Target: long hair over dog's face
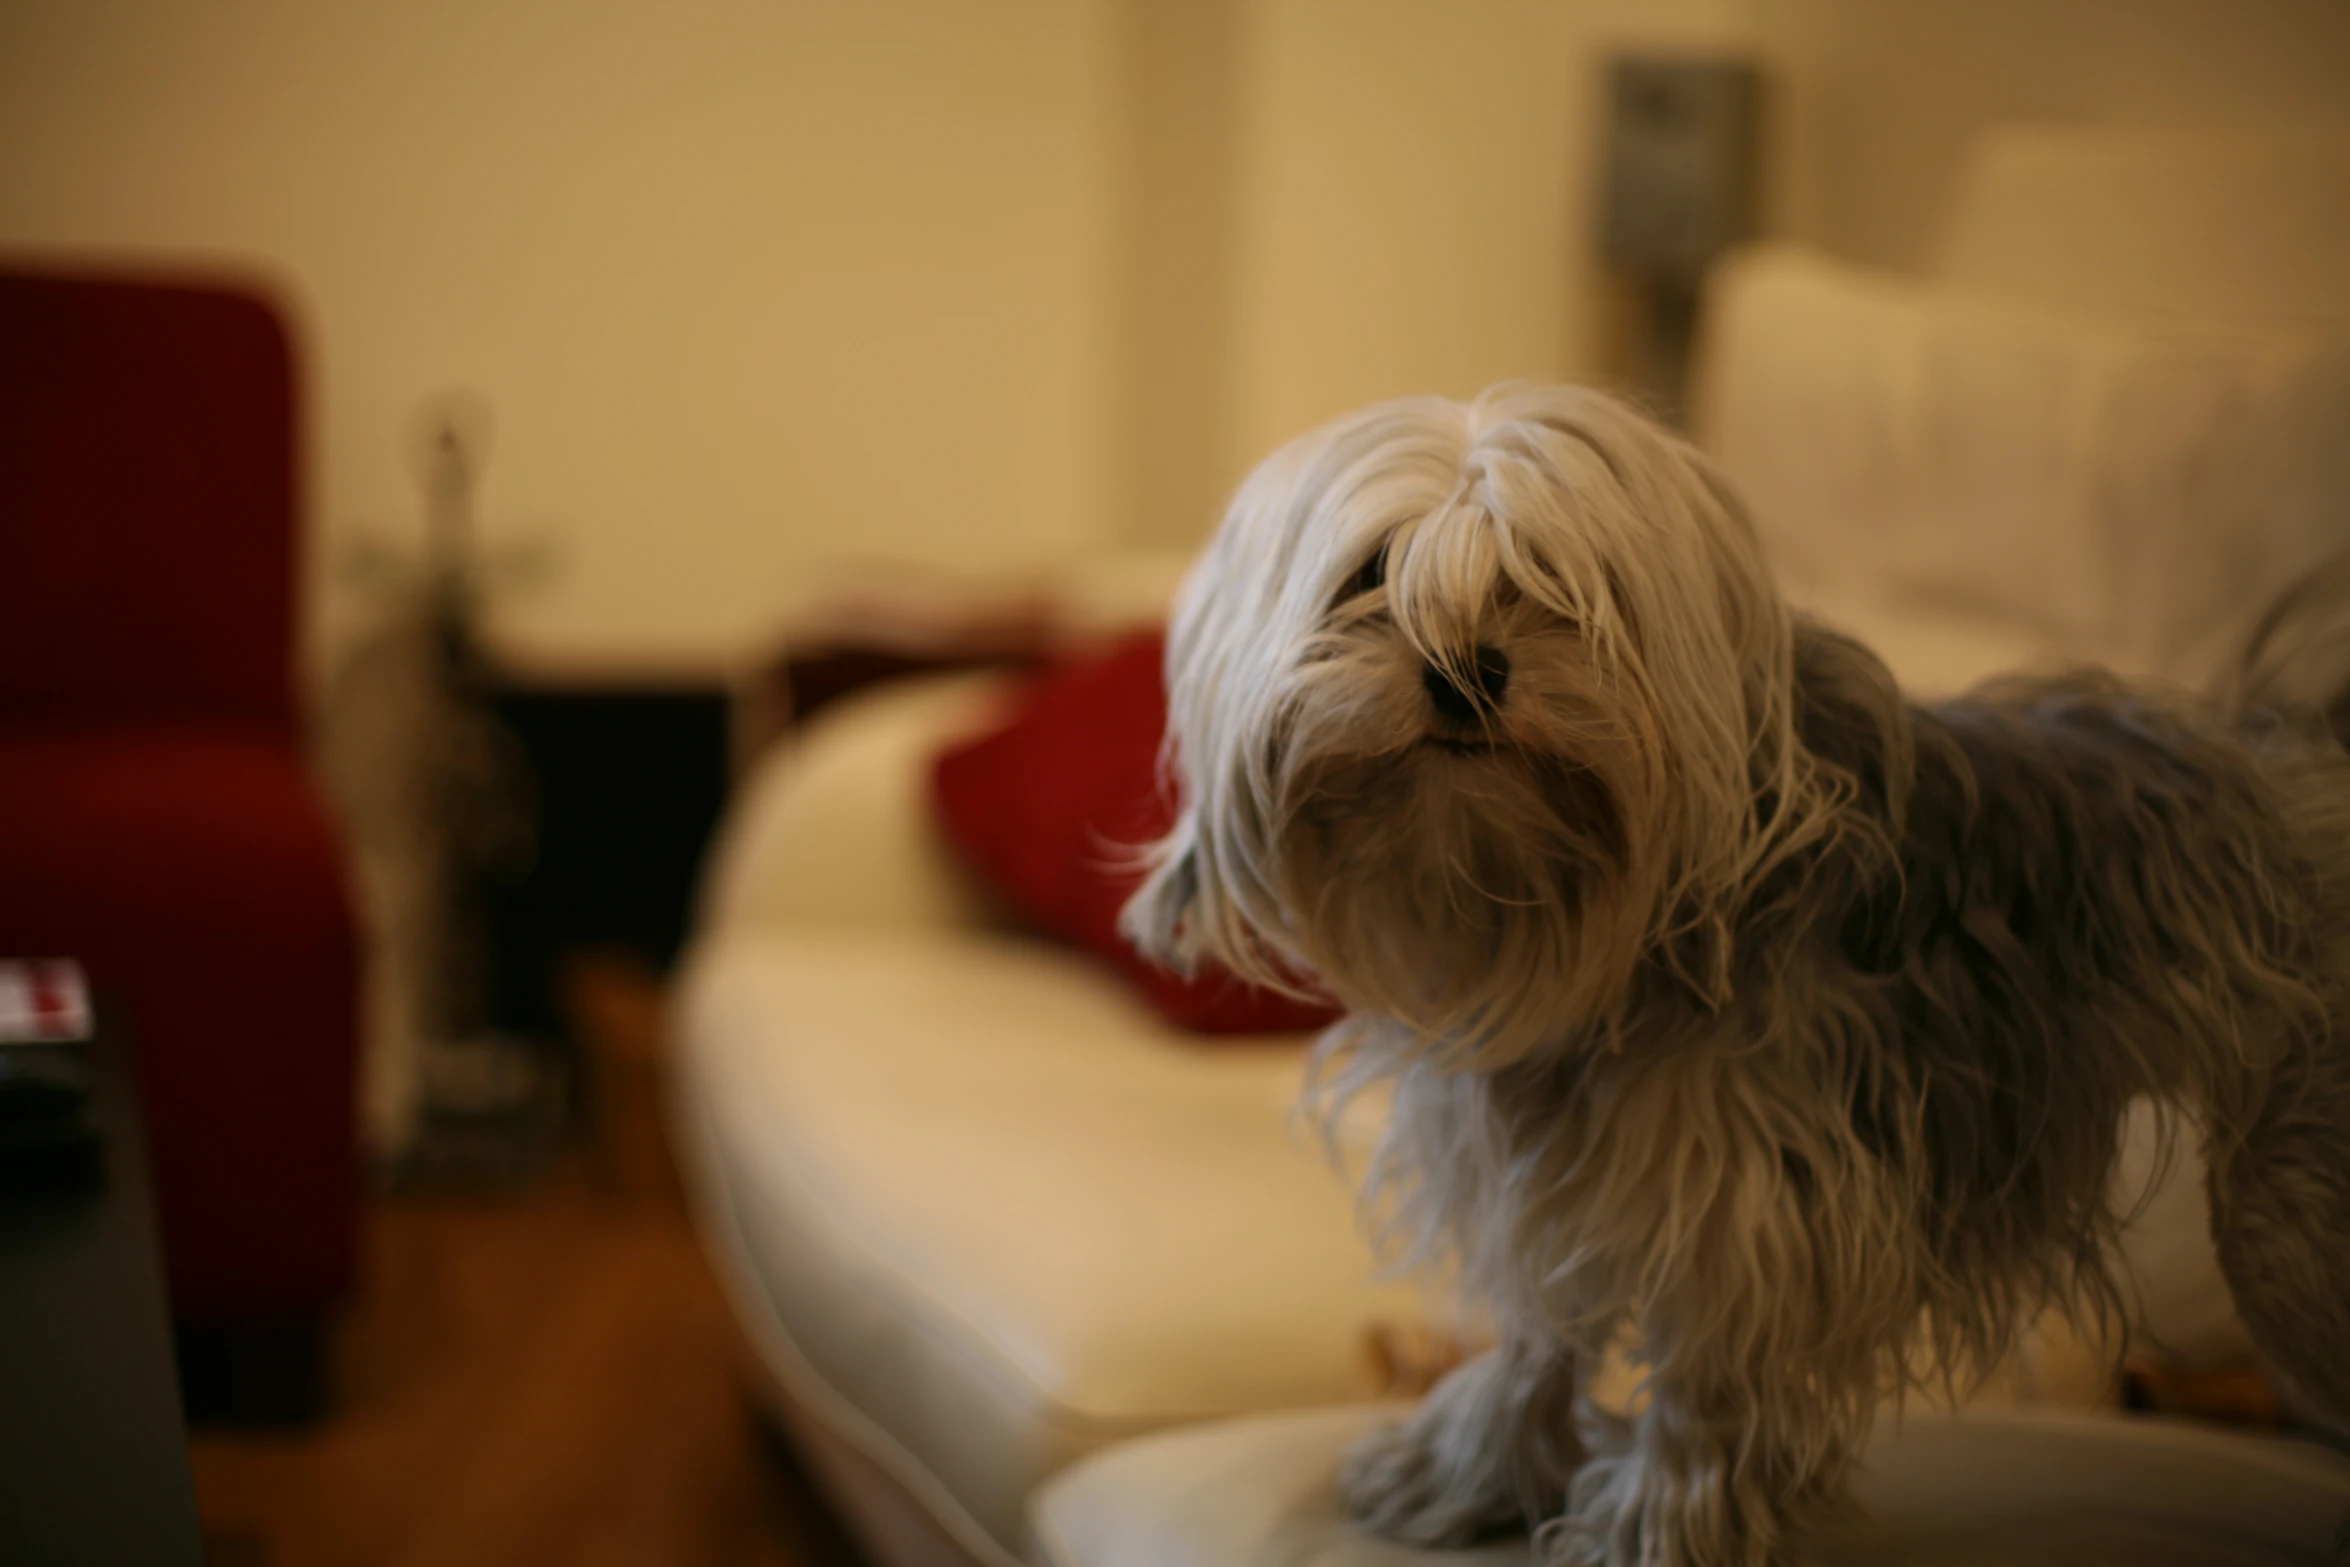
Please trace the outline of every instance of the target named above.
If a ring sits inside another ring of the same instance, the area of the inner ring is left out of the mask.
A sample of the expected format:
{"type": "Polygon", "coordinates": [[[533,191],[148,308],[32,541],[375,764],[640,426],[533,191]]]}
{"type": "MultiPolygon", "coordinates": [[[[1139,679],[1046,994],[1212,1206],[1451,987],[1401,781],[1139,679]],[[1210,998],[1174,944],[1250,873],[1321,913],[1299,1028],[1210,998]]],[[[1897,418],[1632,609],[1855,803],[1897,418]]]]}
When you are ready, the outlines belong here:
{"type": "Polygon", "coordinates": [[[1390,403],[1346,417],[1281,449],[1249,478],[1179,600],[1169,645],[1170,746],[1184,807],[1124,921],[1143,949],[1183,966],[1209,957],[1264,983],[1315,975],[1351,1008],[1397,1020],[1451,1060],[1492,1066],[1573,1031],[1605,1031],[1645,958],[1715,996],[1726,981],[1728,921],[1798,826],[1813,781],[1791,728],[1791,625],[1767,577],[1751,527],[1699,455],[1628,409],[1588,390],[1504,388],[1466,404],[1434,399],[1390,403]]]}

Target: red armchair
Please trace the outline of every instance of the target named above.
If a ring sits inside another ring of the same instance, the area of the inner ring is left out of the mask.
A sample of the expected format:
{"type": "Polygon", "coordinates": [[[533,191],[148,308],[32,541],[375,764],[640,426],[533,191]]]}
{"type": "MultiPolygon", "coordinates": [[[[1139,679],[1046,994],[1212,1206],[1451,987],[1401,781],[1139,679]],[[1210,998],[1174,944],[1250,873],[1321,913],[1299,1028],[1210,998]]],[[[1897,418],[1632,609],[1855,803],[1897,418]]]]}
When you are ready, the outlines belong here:
{"type": "Polygon", "coordinates": [[[191,1378],[220,1375],[201,1363],[210,1344],[275,1343],[280,1390],[313,1371],[323,1313],[350,1285],[355,1239],[357,945],[339,848],[305,765],[293,681],[300,416],[290,337],[272,305],[246,290],[0,270],[0,954],[80,956],[104,1000],[125,1017],[140,1088],[170,1293],[191,1378]]]}

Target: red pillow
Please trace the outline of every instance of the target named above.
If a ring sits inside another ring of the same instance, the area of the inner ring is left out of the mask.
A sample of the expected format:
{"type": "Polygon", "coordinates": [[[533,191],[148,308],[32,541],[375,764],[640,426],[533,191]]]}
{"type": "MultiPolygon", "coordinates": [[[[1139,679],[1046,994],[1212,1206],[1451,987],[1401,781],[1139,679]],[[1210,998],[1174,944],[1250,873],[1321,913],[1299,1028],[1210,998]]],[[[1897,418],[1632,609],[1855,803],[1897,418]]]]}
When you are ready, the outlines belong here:
{"type": "Polygon", "coordinates": [[[1160,837],[1174,820],[1174,802],[1162,787],[1157,764],[1166,715],[1162,681],[1163,637],[1155,631],[1124,639],[1103,652],[1058,662],[1032,678],[1003,727],[949,749],[936,760],[933,792],[938,815],[950,840],[995,891],[1032,924],[1105,960],[1172,1023],[1206,1033],[1257,1033],[1320,1028],[1336,1018],[1336,1008],[1249,986],[1222,969],[1205,967],[1189,981],[1141,957],[1116,930],[1117,915],[1143,874],[1131,865],[1136,848],[1160,837]]]}

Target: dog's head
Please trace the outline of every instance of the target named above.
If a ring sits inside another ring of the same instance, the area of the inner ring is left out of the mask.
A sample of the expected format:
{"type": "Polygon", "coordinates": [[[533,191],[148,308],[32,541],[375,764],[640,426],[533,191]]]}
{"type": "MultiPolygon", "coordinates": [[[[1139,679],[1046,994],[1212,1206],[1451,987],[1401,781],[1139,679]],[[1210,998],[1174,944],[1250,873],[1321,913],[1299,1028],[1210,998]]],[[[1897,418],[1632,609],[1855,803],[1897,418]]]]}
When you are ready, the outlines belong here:
{"type": "Polygon", "coordinates": [[[1433,399],[1384,404],[1346,417],[1281,449],[1249,478],[1180,597],[1169,643],[1170,745],[1186,803],[1124,921],[1143,949],[1182,967],[1210,957],[1263,982],[1311,972],[1353,1009],[1389,1016],[1462,1059],[1491,1064],[1608,1021],[1643,962],[1658,955],[1699,987],[1718,983],[1733,906],[1768,857],[1773,818],[1797,761],[1789,723],[1791,627],[1743,513],[1701,456],[1624,405],[1586,389],[1512,387],[1465,404],[1433,399]]]}

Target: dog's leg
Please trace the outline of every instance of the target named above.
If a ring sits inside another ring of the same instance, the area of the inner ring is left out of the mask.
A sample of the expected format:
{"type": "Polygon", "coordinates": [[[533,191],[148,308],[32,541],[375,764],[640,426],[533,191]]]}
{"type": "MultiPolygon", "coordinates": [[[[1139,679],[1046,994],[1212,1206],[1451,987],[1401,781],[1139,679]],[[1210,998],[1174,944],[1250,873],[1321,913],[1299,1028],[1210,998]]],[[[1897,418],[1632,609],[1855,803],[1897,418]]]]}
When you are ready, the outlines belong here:
{"type": "Polygon", "coordinates": [[[2262,1350],[2293,1387],[2331,1421],[2350,1428],[2350,1052],[2333,1043],[2295,1063],[2271,1088],[2271,1102],[2222,1169],[2215,1159],[2210,1181],[2212,1218],[2219,1258],[2240,1315],[2262,1350]]]}
{"type": "Polygon", "coordinates": [[[1789,1536],[1825,1522],[1837,1512],[1855,1443],[1829,1409],[1803,1397],[1758,1404],[1754,1395],[1754,1384],[1704,1386],[1679,1381],[1651,1382],[1648,1404],[1632,1422],[1630,1443],[1622,1452],[1594,1454],[1571,1484],[1566,1514],[1545,1528],[1536,1539],[1543,1561],[1562,1564],[1607,1564],[1612,1567],[1775,1567],[1791,1559],[1789,1536]]]}
{"type": "Polygon", "coordinates": [[[1573,1415],[1581,1375],[1577,1358],[1552,1346],[1510,1341],[1465,1363],[1440,1381],[1408,1419],[1363,1437],[1347,1455],[1338,1480],[1348,1512],[1385,1535],[1420,1545],[1453,1546],[1530,1524],[1557,1509],[1584,1455],[1573,1415]]]}

